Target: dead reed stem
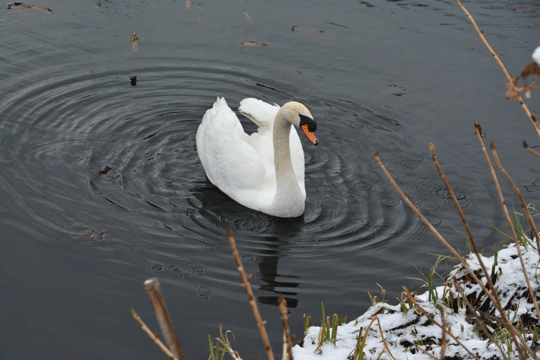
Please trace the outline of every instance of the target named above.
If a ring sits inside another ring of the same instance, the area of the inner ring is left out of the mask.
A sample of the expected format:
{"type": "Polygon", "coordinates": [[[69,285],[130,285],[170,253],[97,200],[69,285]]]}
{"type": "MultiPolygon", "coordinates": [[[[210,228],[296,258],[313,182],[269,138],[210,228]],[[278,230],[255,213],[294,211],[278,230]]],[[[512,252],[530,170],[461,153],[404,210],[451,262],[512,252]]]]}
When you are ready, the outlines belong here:
{"type": "MultiPolygon", "coordinates": [[[[501,204],[513,236],[525,275],[528,283],[528,278],[521,254],[520,247],[516,232],[511,220],[496,174],[482,139],[483,137],[480,124],[476,121],[475,126],[475,133],[477,136],[489,167],[490,171],[497,189],[501,204]]],[[[507,318],[499,302],[498,308],[504,323],[507,327],[512,337],[518,351],[521,359],[525,359],[516,337],[519,338],[525,348],[532,354],[531,350],[527,346],[523,338],[518,333],[507,318]]],[[[485,277],[489,277],[488,273],[485,277]]],[[[532,356],[536,359],[535,355],[532,356]]]]}
{"type": "MultiPolygon", "coordinates": [[[[507,178],[513,187],[521,201],[522,207],[525,211],[530,224],[533,229],[535,236],[537,244],[537,250],[540,256],[540,249],[538,237],[538,232],[532,218],[527,205],[519,189],[505,170],[501,164],[493,143],[491,143],[491,149],[495,159],[499,168],[507,178]]],[[[528,287],[531,300],[535,307],[537,315],[540,320],[540,310],[537,303],[536,298],[536,293],[531,286],[524,262],[522,256],[519,242],[516,235],[514,239],[518,252],[522,267],[528,287]]]]}
{"type": "Polygon", "coordinates": [[[479,252],[478,248],[473,236],[470,228],[455,194],[452,189],[443,172],[438,160],[435,152],[435,148],[434,144],[430,142],[429,144],[432,155],[433,161],[438,171],[439,175],[443,181],[448,191],[450,196],[452,199],[462,221],[467,232],[470,241],[476,254],[479,252]]]}
{"type": "MultiPolygon", "coordinates": [[[[499,168],[507,178],[516,192],[521,202],[523,208],[526,214],[528,221],[530,225],[533,230],[536,241],[537,246],[537,250],[540,256],[540,247],[539,234],[536,226],[527,204],[518,187],[503,167],[500,161],[493,143],[491,143],[491,149],[497,164],[499,168]]],[[[540,319],[540,313],[539,316],[540,319]]]]}
{"type": "Polygon", "coordinates": [[[260,314],[249,282],[240,259],[240,257],[236,245],[235,241],[230,230],[227,230],[227,234],[237,266],[239,272],[251,306],[254,315],[264,344],[268,359],[269,360],[274,360],[274,356],[272,351],[271,346],[264,324],[264,322],[260,314]]]}
{"type": "Polygon", "coordinates": [[[476,323],[478,323],[482,329],[484,333],[490,340],[493,343],[498,347],[504,359],[508,360],[505,353],[501,347],[498,341],[493,338],[474,308],[465,295],[458,282],[456,279],[453,279],[453,283],[457,291],[461,294],[462,298],[465,302],[467,307],[476,320],[476,323]]]}
{"type": "MultiPolygon", "coordinates": [[[[403,288],[409,300],[415,304],[417,309],[420,310],[421,313],[427,317],[429,321],[433,323],[439,327],[442,327],[442,325],[435,321],[433,317],[424,309],[420,306],[416,300],[405,286],[403,286],[403,288]]],[[[477,360],[479,360],[479,358],[475,355],[463,344],[450,332],[447,334],[451,337],[472,356],[477,360]]]]}
{"type": "MultiPolygon", "coordinates": [[[[498,56],[491,47],[485,38],[482,32],[478,27],[475,21],[471,15],[467,10],[461,3],[460,0],[456,0],[459,6],[469,19],[474,27],[478,35],[488,50],[494,58],[502,70],[506,78],[506,83],[508,88],[515,90],[515,86],[514,81],[511,75],[509,74],[504,65],[498,56]]],[[[534,115],[532,115],[522,98],[520,92],[516,90],[515,92],[516,96],[515,97],[521,106],[532,123],[539,137],[540,137],[540,125],[534,115]]]]}
{"type": "MultiPolygon", "coordinates": [[[[483,283],[476,275],[463,258],[440,234],[433,226],[420,212],[412,203],[399,187],[395,181],[382,163],[379,156],[377,148],[375,151],[375,157],[378,164],[381,168],[391,183],[401,196],[403,199],[409,206],[420,218],[436,236],[452,253],[460,262],[464,268],[468,271],[475,281],[480,285],[482,289],[494,304],[499,304],[498,310],[500,307],[500,302],[494,298],[494,297],[487,289],[483,283]]],[[[502,308],[499,310],[502,311],[502,308]]]]}
{"type": "MultiPolygon", "coordinates": [[[[494,288],[493,290],[494,294],[491,294],[483,283],[477,276],[460,254],[447,242],[433,226],[419,211],[402,191],[382,163],[379,157],[378,150],[375,148],[375,157],[379,166],[380,166],[389,180],[399,193],[404,200],[409,206],[421,219],[439,239],[452,253],[460,262],[474,280],[482,289],[495,306],[501,315],[503,322],[510,330],[513,341],[516,345],[521,359],[524,359],[519,342],[516,340],[516,336],[523,340],[516,332],[506,316],[494,288]]],[[[487,273],[485,277],[489,277],[489,273],[487,273]]]]}
{"type": "Polygon", "coordinates": [[[440,309],[442,326],[442,336],[441,351],[440,360],[444,360],[445,358],[446,344],[446,330],[447,332],[446,325],[446,321],[444,315],[443,307],[441,305],[440,309]]]}
{"type": "Polygon", "coordinates": [[[279,305],[283,327],[284,343],[283,359],[288,360],[293,360],[292,349],[292,340],[288,323],[288,316],[287,303],[284,297],[280,295],[279,300],[279,305]]]}
{"type": "Polygon", "coordinates": [[[134,318],[139,324],[141,327],[147,334],[169,358],[169,359],[174,360],[178,360],[170,351],[159,339],[147,326],[143,321],[136,313],[134,309],[132,307],[131,311],[134,318]]]}
{"type": "MultiPolygon", "coordinates": [[[[385,339],[382,331],[382,327],[379,319],[376,315],[375,318],[377,320],[379,329],[381,336],[382,341],[383,339],[383,343],[387,352],[392,359],[395,360],[396,360],[395,358],[390,351],[386,339],[385,339]]],[[[367,337],[367,332],[366,335],[367,337]]]]}
{"type": "Polygon", "coordinates": [[[487,288],[491,289],[493,293],[493,296],[497,302],[499,307],[501,307],[499,298],[491,279],[488,271],[484,264],[483,260],[476,242],[473,236],[467,221],[462,210],[457,198],[445,176],[439,163],[435,152],[435,148],[434,144],[430,142],[430,147],[432,155],[433,160],[436,166],[440,176],[444,183],[451,197],[469,236],[469,240],[472,246],[473,250],[486,277],[487,281],[487,288]]]}
{"type": "Polygon", "coordinates": [[[144,285],[151,302],[154,309],[159,326],[171,352],[174,356],[180,360],[185,360],[185,357],[182,348],[180,344],[171,318],[157,278],[152,278],[145,281],[144,285]]]}

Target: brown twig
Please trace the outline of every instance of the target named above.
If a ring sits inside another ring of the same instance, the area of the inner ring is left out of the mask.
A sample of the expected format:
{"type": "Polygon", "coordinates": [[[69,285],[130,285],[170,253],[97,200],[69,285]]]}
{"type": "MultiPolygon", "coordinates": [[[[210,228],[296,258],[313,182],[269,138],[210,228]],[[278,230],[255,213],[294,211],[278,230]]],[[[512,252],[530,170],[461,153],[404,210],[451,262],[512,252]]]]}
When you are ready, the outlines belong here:
{"type": "MultiPolygon", "coordinates": [[[[537,246],[537,250],[540,256],[540,246],[538,238],[539,237],[538,232],[528,208],[527,204],[524,199],[519,189],[509,175],[502,166],[501,164],[493,143],[491,143],[491,149],[494,157],[499,168],[507,178],[513,187],[521,201],[522,207],[525,211],[530,224],[533,229],[535,235],[537,246]]],[[[529,294],[534,305],[537,313],[538,318],[540,319],[540,310],[537,303],[536,298],[536,294],[531,286],[524,262],[522,256],[519,242],[516,235],[514,238],[518,252],[522,267],[529,290],[529,294]]]]}
{"type": "Polygon", "coordinates": [[[136,313],[134,309],[132,307],[131,311],[134,318],[139,324],[141,327],[147,334],[160,348],[171,360],[177,360],[177,359],[170,351],[159,339],[147,326],[143,321],[136,313]]]}
{"type": "MultiPolygon", "coordinates": [[[[484,136],[482,133],[480,124],[477,122],[474,124],[475,128],[475,133],[477,136],[489,167],[492,177],[496,186],[502,207],[506,218],[511,230],[517,249],[521,259],[520,247],[516,232],[511,220],[498,180],[496,175],[495,170],[492,164],[482,139],[484,136]]],[[[518,342],[516,338],[519,338],[525,348],[526,347],[532,355],[532,353],[521,336],[517,332],[513,326],[509,326],[510,333],[518,351],[521,359],[525,359],[524,355],[518,342]]],[[[504,323],[508,325],[511,325],[510,321],[507,318],[502,308],[499,308],[498,308],[504,323]]],[[[535,355],[532,356],[536,359],[535,355]]],[[[525,268],[522,270],[526,271],[525,268]]],[[[527,274],[525,273],[525,274],[527,278],[527,274]]],[[[522,265],[523,267],[523,260],[522,265]]]]}
{"type": "MultiPolygon", "coordinates": [[[[379,319],[376,315],[374,319],[376,319],[378,323],[379,329],[381,336],[382,341],[383,339],[383,343],[387,352],[393,360],[396,360],[394,356],[392,354],[389,349],[388,344],[383,334],[381,324],[379,319]]],[[[366,334],[367,336],[367,333],[366,334]]]]}
{"type": "Polygon", "coordinates": [[[447,332],[446,325],[446,321],[444,315],[443,307],[441,305],[440,309],[442,326],[441,328],[442,330],[442,336],[441,351],[440,360],[444,360],[445,358],[446,344],[446,330],[447,332]]]}
{"type": "MultiPolygon", "coordinates": [[[[382,163],[379,157],[377,148],[375,151],[375,157],[377,162],[389,180],[404,200],[411,208],[439,239],[452,253],[460,262],[474,280],[482,289],[486,295],[493,303],[501,315],[503,322],[508,325],[513,329],[501,306],[498,296],[491,294],[483,283],[474,272],[463,258],[440,234],[433,226],[420,212],[412,203],[399,187],[382,163]]],[[[515,344],[519,344],[516,339],[516,334],[511,331],[512,338],[515,344]]],[[[524,359],[520,346],[516,346],[521,355],[520,358],[524,359]]],[[[495,295],[496,291],[494,291],[495,295]]],[[[517,336],[521,339],[521,337],[517,336]]]]}
{"type": "MultiPolygon", "coordinates": [[[[505,170],[500,163],[499,158],[495,149],[495,147],[492,142],[491,145],[492,152],[499,168],[507,178],[513,187],[517,194],[521,202],[523,208],[525,212],[530,225],[533,230],[537,245],[537,249],[540,256],[540,244],[539,235],[538,231],[528,207],[526,202],[519,189],[508,173],[505,170]]],[[[540,314],[539,317],[540,319],[540,314]]]]}
{"type": "Polygon", "coordinates": [[[479,28],[471,15],[467,10],[461,3],[460,0],[456,0],[459,6],[467,16],[471,22],[481,40],[501,68],[506,78],[506,83],[510,93],[511,90],[515,95],[513,96],[519,103],[532,123],[539,137],[540,137],[540,125],[537,120],[535,116],[531,114],[523,100],[519,91],[515,90],[515,84],[513,79],[506,69],[504,65],[500,59],[491,47],[485,38],[482,31],[479,28]]]}
{"type": "MultiPolygon", "coordinates": [[[[442,327],[442,325],[435,321],[426,310],[421,307],[416,300],[405,286],[402,287],[405,291],[409,300],[409,301],[413,302],[420,311],[424,315],[428,318],[428,320],[438,326],[438,327],[442,327]]],[[[479,358],[475,355],[463,344],[450,332],[448,332],[448,335],[454,339],[458,344],[472,356],[477,360],[479,360],[479,358]]]]}
{"type": "Polygon", "coordinates": [[[529,146],[526,141],[523,141],[523,145],[526,150],[532,154],[538,157],[540,157],[540,153],[539,153],[535,151],[531,148],[529,146]]]}
{"type": "Polygon", "coordinates": [[[480,325],[484,333],[490,340],[492,342],[498,347],[504,359],[508,360],[505,353],[501,347],[498,341],[493,338],[481,319],[476,312],[472,305],[467,298],[456,279],[453,279],[453,283],[457,290],[461,295],[463,300],[465,301],[466,305],[471,313],[476,318],[476,323],[480,325]]]}
{"type": "Polygon", "coordinates": [[[420,212],[412,203],[399,187],[395,181],[382,163],[378,154],[378,150],[375,148],[375,157],[378,164],[384,172],[388,179],[404,200],[409,206],[420,218],[429,228],[436,236],[452,253],[460,262],[464,268],[465,268],[494,304],[499,304],[500,311],[504,311],[500,307],[500,303],[494,297],[487,289],[483,283],[477,276],[464,259],[442,236],[434,227],[420,212]]]}
{"type": "Polygon", "coordinates": [[[150,299],[155,312],[158,323],[167,344],[171,352],[174,356],[180,360],[185,360],[185,357],[177,336],[175,329],[162,293],[159,282],[157,278],[152,278],[145,281],[144,284],[145,288],[150,299]]]}
{"type": "Polygon", "coordinates": [[[483,262],[479,249],[475,240],[473,236],[470,228],[455,194],[445,176],[439,163],[435,152],[435,148],[434,144],[430,142],[430,147],[432,155],[433,160],[436,166],[440,176],[444,183],[451,197],[469,236],[469,240],[472,246],[473,250],[486,277],[487,281],[488,288],[492,290],[493,296],[499,305],[500,308],[500,301],[497,293],[493,284],[489,273],[483,262]]]}
{"type": "Polygon", "coordinates": [[[293,360],[292,349],[292,340],[288,323],[288,316],[287,303],[284,297],[280,295],[279,300],[279,305],[281,316],[283,328],[284,345],[283,358],[285,360],[293,360]]]}
{"type": "Polygon", "coordinates": [[[274,356],[272,351],[270,342],[265,328],[264,323],[257,306],[252,290],[245,272],[242,264],[240,258],[236,245],[235,241],[230,230],[227,230],[227,234],[237,266],[239,272],[251,306],[254,315],[264,344],[268,359],[270,360],[274,360],[274,356]]]}

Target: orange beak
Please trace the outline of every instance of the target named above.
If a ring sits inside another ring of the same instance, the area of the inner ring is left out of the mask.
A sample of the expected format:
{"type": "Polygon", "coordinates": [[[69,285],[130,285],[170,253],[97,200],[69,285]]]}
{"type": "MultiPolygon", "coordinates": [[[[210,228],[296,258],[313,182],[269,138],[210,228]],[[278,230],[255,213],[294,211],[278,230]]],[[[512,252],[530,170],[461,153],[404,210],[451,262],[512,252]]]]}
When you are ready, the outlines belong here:
{"type": "Polygon", "coordinates": [[[305,124],[301,126],[301,128],[308,138],[314,145],[318,145],[318,141],[313,132],[311,132],[308,130],[308,126],[309,125],[305,124]]]}

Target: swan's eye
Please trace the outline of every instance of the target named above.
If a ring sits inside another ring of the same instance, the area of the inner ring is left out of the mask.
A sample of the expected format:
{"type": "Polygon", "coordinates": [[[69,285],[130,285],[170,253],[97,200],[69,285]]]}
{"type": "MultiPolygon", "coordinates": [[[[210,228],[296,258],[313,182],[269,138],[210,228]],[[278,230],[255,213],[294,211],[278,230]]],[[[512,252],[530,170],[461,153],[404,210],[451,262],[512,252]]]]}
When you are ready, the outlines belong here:
{"type": "Polygon", "coordinates": [[[317,127],[317,125],[315,121],[311,118],[305,115],[301,114],[299,114],[300,118],[300,127],[304,126],[302,125],[307,125],[310,132],[312,132],[316,131],[317,127]]]}

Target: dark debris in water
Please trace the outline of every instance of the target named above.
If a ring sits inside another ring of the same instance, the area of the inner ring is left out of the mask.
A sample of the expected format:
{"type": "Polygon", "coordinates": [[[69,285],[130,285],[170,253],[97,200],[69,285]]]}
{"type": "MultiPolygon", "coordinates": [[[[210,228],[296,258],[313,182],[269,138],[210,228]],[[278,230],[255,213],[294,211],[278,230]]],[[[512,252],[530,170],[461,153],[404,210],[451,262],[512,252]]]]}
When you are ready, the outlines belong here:
{"type": "Polygon", "coordinates": [[[72,238],[78,240],[94,240],[100,242],[105,242],[110,240],[112,236],[110,232],[106,230],[101,229],[97,229],[87,226],[81,230],[70,235],[72,238]]]}
{"type": "Polygon", "coordinates": [[[109,166],[106,166],[103,170],[99,171],[99,174],[102,175],[103,178],[108,179],[115,178],[121,176],[120,172],[113,168],[109,166]]]}
{"type": "Polygon", "coordinates": [[[131,86],[136,86],[137,76],[133,76],[129,78],[129,79],[131,86]]]}
{"type": "Polygon", "coordinates": [[[383,92],[383,94],[389,95],[402,96],[406,95],[406,89],[396,85],[388,85],[386,89],[383,92]]]}
{"type": "Polygon", "coordinates": [[[301,36],[309,38],[315,37],[323,33],[323,31],[319,29],[311,27],[308,27],[295,25],[291,27],[292,31],[297,33],[301,36]]]}
{"type": "Polygon", "coordinates": [[[30,8],[41,11],[47,13],[52,13],[52,10],[48,8],[29,5],[24,4],[20,2],[15,2],[12,4],[8,4],[8,9],[15,8],[13,7],[24,8],[30,8]]]}

